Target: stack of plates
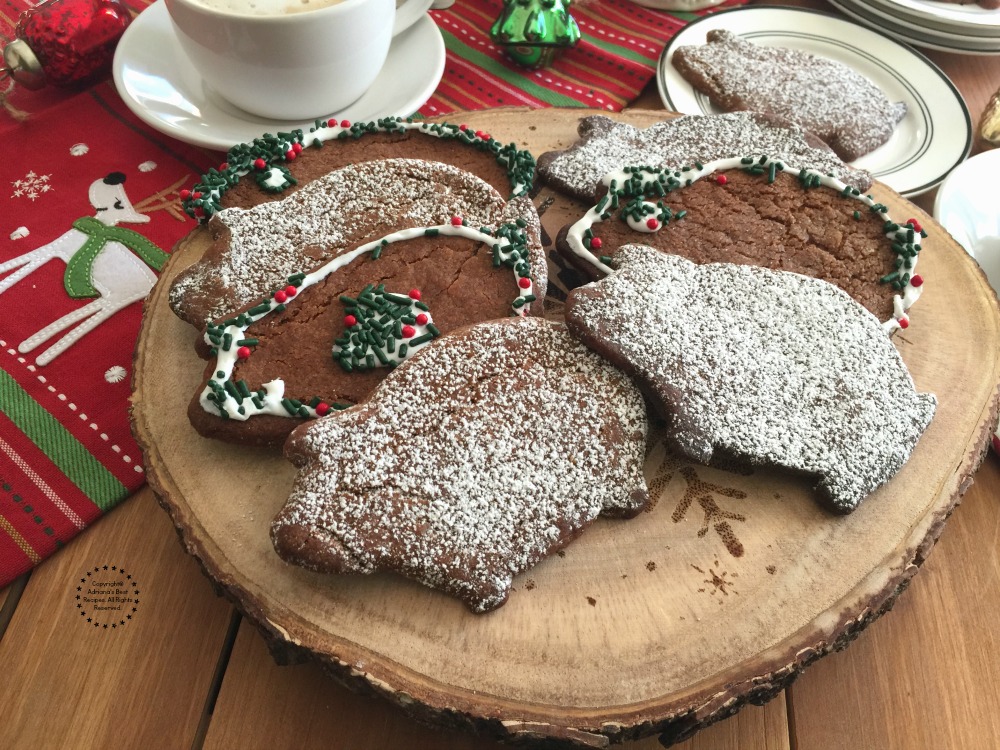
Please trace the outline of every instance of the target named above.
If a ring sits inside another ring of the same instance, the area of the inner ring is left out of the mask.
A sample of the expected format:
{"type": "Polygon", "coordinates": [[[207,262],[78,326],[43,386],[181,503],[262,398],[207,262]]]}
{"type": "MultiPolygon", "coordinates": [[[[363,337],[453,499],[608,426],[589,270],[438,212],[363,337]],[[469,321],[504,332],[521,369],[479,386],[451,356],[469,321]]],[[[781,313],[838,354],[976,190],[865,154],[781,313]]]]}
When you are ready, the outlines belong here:
{"type": "Polygon", "coordinates": [[[861,23],[917,46],[940,50],[967,54],[994,55],[1000,54],[1000,10],[987,10],[976,4],[959,4],[929,0],[830,0],[831,4],[861,23]]]}

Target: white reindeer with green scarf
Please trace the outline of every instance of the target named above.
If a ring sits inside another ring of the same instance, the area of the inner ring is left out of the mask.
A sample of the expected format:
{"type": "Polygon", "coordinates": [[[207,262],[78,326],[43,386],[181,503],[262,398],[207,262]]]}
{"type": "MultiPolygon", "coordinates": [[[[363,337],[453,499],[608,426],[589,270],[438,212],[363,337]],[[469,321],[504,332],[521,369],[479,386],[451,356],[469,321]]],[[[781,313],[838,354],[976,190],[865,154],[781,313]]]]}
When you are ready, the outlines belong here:
{"type": "Polygon", "coordinates": [[[91,184],[88,197],[96,213],[94,217],[84,217],[73,222],[71,229],[53,241],[30,252],[0,264],[0,274],[19,269],[0,280],[0,294],[55,257],[67,263],[64,279],[65,290],[73,299],[97,298],[51,323],[20,343],[18,351],[28,353],[73,324],[78,324],[41,353],[35,361],[39,366],[46,365],[86,334],[125,307],[146,297],[157,280],[153,270],[161,270],[169,255],[137,232],[116,226],[120,222],[147,223],[150,219],[134,210],[124,191],[125,176],[118,171],[91,184]]]}

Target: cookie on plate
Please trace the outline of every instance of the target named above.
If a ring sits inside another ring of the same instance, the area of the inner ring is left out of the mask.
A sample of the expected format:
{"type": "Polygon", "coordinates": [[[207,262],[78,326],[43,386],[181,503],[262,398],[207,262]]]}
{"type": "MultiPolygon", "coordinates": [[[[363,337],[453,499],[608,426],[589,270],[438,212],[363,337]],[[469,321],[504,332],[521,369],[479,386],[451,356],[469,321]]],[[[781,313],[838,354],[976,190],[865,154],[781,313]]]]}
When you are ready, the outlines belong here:
{"type": "MultiPolygon", "coordinates": [[[[362,401],[393,367],[441,334],[480,321],[541,311],[548,276],[536,211],[527,196],[506,202],[486,183],[451,166],[409,160],[361,163],[332,173],[330,187],[321,178],[281,202],[220,212],[217,221],[227,228],[231,258],[239,247],[255,251],[245,256],[268,259],[268,248],[282,248],[281,241],[296,231],[299,247],[336,247],[332,258],[318,268],[308,262],[263,282],[271,289],[209,324],[201,348],[211,361],[187,411],[192,424],[201,435],[243,444],[280,445],[299,422],[362,401]]],[[[253,279],[250,266],[241,279],[253,279]]]]}
{"type": "Polygon", "coordinates": [[[886,143],[906,113],[906,103],[889,101],[885,94],[868,79],[844,64],[798,50],[756,45],[727,30],[708,31],[706,45],[678,47],[670,62],[695,89],[707,95],[714,105],[726,111],[749,110],[777,115],[792,120],[823,140],[846,162],[853,161],[886,143]]]}
{"type": "Polygon", "coordinates": [[[572,291],[567,302],[567,325],[575,337],[633,376],[668,422],[668,441],[682,454],[705,464],[715,456],[758,465],[780,466],[816,478],[818,495],[836,512],[848,513],[903,466],[933,416],[937,402],[932,394],[918,394],[905,365],[877,319],[838,288],[826,282],[791,273],[744,265],[696,263],[640,245],[627,245],[614,256],[618,270],[601,280],[572,291]]]}
{"type": "Polygon", "coordinates": [[[300,468],[289,499],[272,524],[272,542],[285,561],[324,573],[393,571],[460,598],[476,613],[494,609],[506,602],[513,577],[569,543],[599,515],[632,517],[648,504],[643,468],[647,422],[644,400],[627,377],[571,337],[563,324],[532,318],[514,318],[475,325],[449,335],[392,372],[365,403],[299,427],[286,444],[286,455],[300,468]]]}
{"type": "Polygon", "coordinates": [[[898,224],[890,218],[884,205],[836,179],[810,170],[795,169],[774,158],[747,156],[671,170],[626,168],[608,175],[612,185],[607,195],[574,224],[562,230],[556,239],[559,252],[592,278],[599,278],[611,270],[608,264],[619,246],[639,242],[699,263],[722,262],[756,265],[800,273],[835,283],[884,322],[888,331],[910,325],[906,312],[919,297],[924,279],[915,271],[925,233],[915,217],[898,224]]]}
{"type": "MultiPolygon", "coordinates": [[[[171,289],[170,304],[176,315],[197,327],[273,289],[281,279],[301,269],[317,267],[337,252],[336,236],[329,238],[326,246],[299,243],[290,247],[288,242],[299,239],[293,234],[279,247],[264,253],[246,253],[220,242],[228,209],[248,210],[263,204],[284,200],[307,188],[313,193],[338,190],[331,173],[360,163],[402,158],[450,165],[457,171],[475,174],[503,199],[528,195],[532,185],[535,165],[533,156],[512,144],[502,145],[487,133],[456,125],[406,122],[394,117],[371,123],[320,121],[308,132],[297,130],[263,137],[230,149],[225,163],[207,173],[192,188],[181,192],[186,212],[205,223],[180,242],[177,250],[204,255],[190,268],[180,274],[171,289]],[[310,188],[315,181],[323,181],[323,187],[310,188]],[[224,309],[223,300],[234,305],[224,309]]],[[[359,228],[367,226],[373,237],[381,232],[381,216],[356,215],[330,218],[341,224],[340,233],[358,235],[359,228]]],[[[396,205],[386,204],[384,213],[403,215],[415,207],[406,194],[396,194],[396,205]]],[[[437,189],[441,193],[451,188],[447,178],[437,189]]],[[[483,224],[493,223],[495,214],[482,216],[483,224]]],[[[414,215],[416,225],[435,223],[414,215]]],[[[386,185],[387,196],[394,186],[386,185]]]]}
{"type": "Polygon", "coordinates": [[[679,169],[698,162],[706,163],[729,157],[751,154],[768,154],[784,162],[811,168],[823,174],[832,174],[847,184],[863,192],[870,188],[872,181],[870,173],[846,165],[823,141],[786,119],[756,112],[736,112],[727,114],[687,115],[656,123],[644,130],[597,115],[582,118],[578,126],[579,141],[565,150],[542,153],[538,159],[538,175],[544,182],[563,192],[585,201],[597,201],[608,188],[605,176],[626,166],[641,165],[664,169],[679,169]]]}

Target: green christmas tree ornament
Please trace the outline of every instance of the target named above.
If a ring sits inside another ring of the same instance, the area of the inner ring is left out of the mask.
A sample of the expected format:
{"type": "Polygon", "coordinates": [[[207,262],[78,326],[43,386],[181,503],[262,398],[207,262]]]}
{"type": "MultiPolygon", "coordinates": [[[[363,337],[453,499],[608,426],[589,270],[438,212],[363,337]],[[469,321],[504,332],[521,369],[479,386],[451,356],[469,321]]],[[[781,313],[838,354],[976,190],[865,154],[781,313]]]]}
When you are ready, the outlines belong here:
{"type": "Polygon", "coordinates": [[[572,47],[579,41],[581,34],[575,19],[568,13],[571,0],[504,0],[502,13],[491,27],[491,37],[516,63],[533,68],[540,68],[551,64],[557,53],[563,49],[572,47]]]}

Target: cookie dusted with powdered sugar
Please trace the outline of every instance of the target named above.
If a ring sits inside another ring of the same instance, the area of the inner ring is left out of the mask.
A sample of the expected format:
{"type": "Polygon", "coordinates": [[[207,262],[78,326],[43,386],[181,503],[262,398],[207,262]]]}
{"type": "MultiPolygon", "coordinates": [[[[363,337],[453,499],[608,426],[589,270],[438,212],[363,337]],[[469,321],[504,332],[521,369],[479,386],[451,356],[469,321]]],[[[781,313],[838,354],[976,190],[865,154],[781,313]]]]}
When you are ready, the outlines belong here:
{"type": "Polygon", "coordinates": [[[797,168],[769,156],[746,156],[666,170],[630,166],[608,174],[609,192],[578,220],[558,233],[556,246],[560,253],[594,280],[611,270],[607,262],[623,244],[642,243],[698,263],[723,262],[763,266],[823,279],[839,286],[883,321],[887,332],[910,325],[907,312],[920,296],[924,282],[916,268],[926,234],[915,217],[898,223],[890,217],[886,206],[837,179],[811,170],[797,168]]]}
{"type": "Polygon", "coordinates": [[[285,238],[292,230],[314,233],[299,246],[336,247],[333,257],[317,268],[311,261],[278,277],[266,277],[271,290],[208,324],[200,349],[211,361],[187,411],[192,425],[203,436],[246,444],[279,446],[299,422],[363,401],[390,370],[441,335],[479,321],[541,312],[547,281],[547,269],[536,211],[527,196],[505,202],[486,183],[446,165],[397,160],[368,163],[340,170],[339,191],[311,195],[310,186],[277,204],[263,204],[247,211],[227,208],[214,219],[230,228],[230,261],[240,245],[258,248],[262,254],[275,245],[273,231],[285,238]],[[335,235],[345,223],[365,226],[362,231],[335,235]],[[407,210],[402,216],[393,209],[401,204],[407,210]]]}
{"type": "Polygon", "coordinates": [[[646,506],[648,498],[642,471],[647,425],[644,400],[626,376],[573,339],[563,325],[539,319],[522,318],[482,323],[451,334],[391,373],[365,403],[298,428],[286,445],[286,455],[300,468],[289,499],[272,524],[271,538],[279,555],[287,561],[323,573],[359,573],[390,570],[457,597],[478,613],[494,609],[506,601],[513,577],[570,542],[599,515],[632,517],[646,506]]]}
{"type": "Polygon", "coordinates": [[[640,129],[598,115],[581,118],[578,128],[580,141],[564,150],[543,153],[538,159],[538,173],[542,180],[558,189],[584,201],[596,201],[607,188],[605,176],[626,166],[643,165],[666,169],[678,169],[692,164],[747,154],[769,154],[787,163],[809,167],[823,174],[832,174],[860,191],[867,191],[872,183],[871,175],[843,163],[824,142],[788,120],[754,112],[735,112],[730,114],[681,116],[640,129]]]}
{"type": "Polygon", "coordinates": [[[844,160],[850,162],[874,150],[888,141],[896,125],[907,114],[904,102],[890,102],[883,92],[869,80],[844,64],[794,49],[759,46],[727,30],[708,31],[706,45],[678,47],[671,60],[672,64],[694,88],[707,95],[714,105],[726,111],[749,110],[777,115],[792,120],[823,140],[844,160]]]}
{"type": "Polygon", "coordinates": [[[668,437],[675,450],[706,464],[715,454],[759,465],[779,466],[817,478],[816,490],[834,511],[848,513],[903,466],[935,412],[935,396],[917,393],[905,365],[878,320],[841,290],[828,283],[796,274],[755,267],[726,264],[701,265],[639,245],[621,247],[613,260],[618,270],[600,281],[572,291],[567,302],[567,324],[573,335],[635,377],[668,421],[668,437]]]}

